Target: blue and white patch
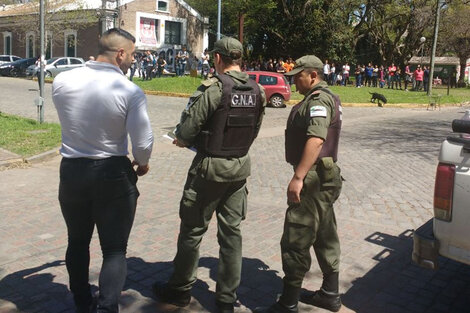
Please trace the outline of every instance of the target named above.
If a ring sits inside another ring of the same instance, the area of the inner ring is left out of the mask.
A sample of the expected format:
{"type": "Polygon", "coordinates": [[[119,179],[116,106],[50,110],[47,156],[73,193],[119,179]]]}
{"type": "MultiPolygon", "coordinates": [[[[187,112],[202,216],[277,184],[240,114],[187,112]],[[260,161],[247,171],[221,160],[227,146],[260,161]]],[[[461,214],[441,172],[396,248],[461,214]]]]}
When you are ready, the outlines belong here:
{"type": "Polygon", "coordinates": [[[327,111],[326,107],[322,106],[312,106],[310,109],[310,117],[327,117],[327,111]]]}

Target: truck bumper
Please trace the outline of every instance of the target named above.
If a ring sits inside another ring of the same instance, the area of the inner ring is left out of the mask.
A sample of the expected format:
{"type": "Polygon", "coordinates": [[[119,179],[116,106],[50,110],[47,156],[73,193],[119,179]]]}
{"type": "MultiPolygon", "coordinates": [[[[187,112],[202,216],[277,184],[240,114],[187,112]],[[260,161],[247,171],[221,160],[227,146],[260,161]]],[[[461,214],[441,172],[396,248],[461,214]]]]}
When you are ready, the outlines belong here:
{"type": "Polygon", "coordinates": [[[413,238],[413,244],[412,261],[416,264],[423,267],[432,269],[436,270],[438,268],[439,244],[433,233],[433,219],[431,219],[414,231],[413,238]]]}

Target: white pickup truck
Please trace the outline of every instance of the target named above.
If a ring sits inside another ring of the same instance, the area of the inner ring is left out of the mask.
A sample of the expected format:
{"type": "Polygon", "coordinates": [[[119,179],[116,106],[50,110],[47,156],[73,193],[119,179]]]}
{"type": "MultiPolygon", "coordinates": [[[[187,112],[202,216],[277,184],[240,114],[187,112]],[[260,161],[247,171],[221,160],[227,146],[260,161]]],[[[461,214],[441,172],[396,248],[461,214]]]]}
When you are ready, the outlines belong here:
{"type": "Polygon", "coordinates": [[[440,255],[470,265],[470,134],[470,110],[467,110],[464,119],[452,121],[452,129],[455,134],[448,137],[441,145],[435,183],[434,200],[434,217],[414,232],[412,260],[418,265],[433,269],[438,269],[438,256],[440,255]]]}

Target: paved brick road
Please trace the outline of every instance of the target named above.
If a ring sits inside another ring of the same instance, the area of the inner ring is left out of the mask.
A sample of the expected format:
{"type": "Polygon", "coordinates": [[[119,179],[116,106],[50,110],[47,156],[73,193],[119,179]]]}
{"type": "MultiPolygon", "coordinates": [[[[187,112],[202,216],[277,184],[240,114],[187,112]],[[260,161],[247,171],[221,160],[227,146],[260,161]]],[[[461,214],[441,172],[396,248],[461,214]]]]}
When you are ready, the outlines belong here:
{"type": "MultiPolygon", "coordinates": [[[[342,250],[341,273],[341,290],[344,294],[342,312],[378,313],[399,312],[470,312],[470,267],[443,258],[440,271],[434,272],[411,265],[411,230],[432,217],[433,180],[440,141],[449,133],[451,119],[461,116],[464,108],[446,108],[441,111],[414,109],[345,108],[343,132],[340,151],[340,165],[346,180],[342,194],[336,206],[342,250]]],[[[63,262],[66,244],[66,232],[57,201],[58,169],[59,157],[24,169],[13,169],[0,172],[0,313],[21,312],[73,312],[70,295],[67,290],[67,275],[63,262]]],[[[159,312],[215,312],[213,304],[218,250],[213,222],[202,244],[198,283],[193,290],[193,301],[186,310],[161,307],[151,298],[150,285],[156,280],[166,280],[170,273],[178,229],[178,204],[186,172],[193,155],[192,151],[175,149],[160,136],[174,126],[185,103],[184,99],[161,97],[149,97],[149,112],[157,139],[150,173],[139,180],[141,196],[128,250],[129,273],[121,305],[123,313],[159,312]]],[[[268,109],[262,131],[252,149],[253,172],[249,182],[249,214],[243,226],[244,240],[244,260],[238,312],[250,312],[254,307],[271,303],[280,289],[282,275],[279,244],[285,207],[285,190],[292,171],[283,161],[283,129],[288,109],[268,109]]],[[[30,105],[37,91],[27,91],[36,87],[36,83],[0,78],[0,111],[35,117],[34,107],[30,105]],[[25,91],[11,93],[20,87],[25,91]]],[[[101,260],[99,246],[95,237],[92,247],[91,282],[96,285],[101,260]]],[[[321,282],[321,275],[315,261],[303,287],[307,289],[317,289],[321,282]]],[[[50,107],[46,111],[46,120],[57,120],[55,113],[50,107]]],[[[301,305],[301,312],[325,312],[319,309],[301,305]]]]}

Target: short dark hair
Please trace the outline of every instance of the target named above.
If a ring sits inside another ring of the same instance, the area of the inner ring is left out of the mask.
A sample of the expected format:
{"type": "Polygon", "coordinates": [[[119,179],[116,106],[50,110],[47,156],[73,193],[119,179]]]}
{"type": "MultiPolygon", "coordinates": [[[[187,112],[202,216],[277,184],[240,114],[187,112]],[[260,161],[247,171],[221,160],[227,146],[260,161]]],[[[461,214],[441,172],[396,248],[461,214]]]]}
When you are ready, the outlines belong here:
{"type": "Polygon", "coordinates": [[[118,36],[126,39],[130,41],[135,44],[136,40],[134,36],[128,32],[122,29],[118,28],[112,28],[103,33],[99,41],[98,46],[99,54],[103,54],[110,50],[109,43],[107,39],[108,37],[113,36],[118,36]]]}
{"type": "Polygon", "coordinates": [[[242,55],[241,51],[232,51],[230,54],[230,56],[228,56],[218,53],[220,56],[224,64],[229,65],[241,65],[242,61],[242,55]]]}
{"type": "Polygon", "coordinates": [[[112,28],[108,30],[101,36],[107,36],[113,34],[118,35],[127,39],[131,41],[135,44],[136,40],[134,36],[128,32],[120,28],[112,28]]]}

